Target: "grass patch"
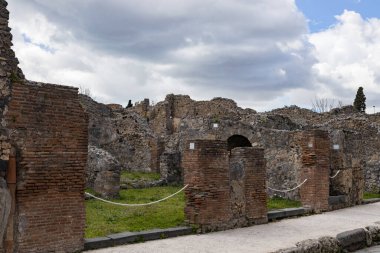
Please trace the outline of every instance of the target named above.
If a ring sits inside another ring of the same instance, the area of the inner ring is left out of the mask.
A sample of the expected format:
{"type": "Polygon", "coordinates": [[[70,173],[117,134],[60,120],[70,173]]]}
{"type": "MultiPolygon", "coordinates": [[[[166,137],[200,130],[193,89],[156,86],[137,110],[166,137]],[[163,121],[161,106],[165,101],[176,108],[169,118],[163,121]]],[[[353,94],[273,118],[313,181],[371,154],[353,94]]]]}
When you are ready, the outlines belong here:
{"type": "Polygon", "coordinates": [[[160,180],[161,176],[159,173],[151,172],[133,172],[123,171],[121,174],[121,180],[137,180],[152,181],[160,180]]]}
{"type": "MultiPolygon", "coordinates": [[[[157,228],[169,228],[184,225],[184,215],[185,197],[183,191],[172,198],[155,205],[139,207],[123,207],[105,203],[94,199],[86,200],[86,226],[85,237],[89,238],[105,236],[110,234],[128,231],[142,231],[157,228]]],[[[176,192],[182,187],[152,187],[154,188],[120,190],[120,199],[112,200],[121,203],[145,203],[159,200],[176,192]]],[[[296,207],[301,207],[301,202],[290,200],[278,197],[269,198],[267,205],[269,210],[296,207]]]]}
{"type": "MultiPolygon", "coordinates": [[[[95,200],[86,200],[86,226],[85,237],[90,238],[104,236],[109,234],[130,231],[141,231],[156,228],[167,228],[179,226],[184,224],[184,205],[185,201],[183,191],[177,195],[161,203],[149,206],[137,207],[124,207],[109,204],[95,200]]],[[[178,191],[181,187],[152,187],[154,188],[121,190],[120,193],[121,198],[113,201],[123,203],[145,203],[161,199],[178,191]]]]}
{"type": "Polygon", "coordinates": [[[300,201],[298,201],[286,199],[279,197],[271,197],[273,198],[268,198],[267,206],[269,210],[278,209],[288,208],[301,207],[302,205],[300,201]]]}
{"type": "Polygon", "coordinates": [[[380,198],[380,193],[377,193],[365,192],[363,198],[366,199],[380,198]]]}

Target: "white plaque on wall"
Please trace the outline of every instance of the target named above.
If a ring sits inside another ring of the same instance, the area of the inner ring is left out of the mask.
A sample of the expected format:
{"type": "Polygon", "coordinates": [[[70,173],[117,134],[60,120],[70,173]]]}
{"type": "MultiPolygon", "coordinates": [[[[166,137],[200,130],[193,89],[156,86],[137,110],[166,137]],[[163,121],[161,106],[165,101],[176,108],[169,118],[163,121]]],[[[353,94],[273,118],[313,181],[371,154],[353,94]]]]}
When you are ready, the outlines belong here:
{"type": "Polygon", "coordinates": [[[217,123],[213,123],[213,127],[216,128],[218,128],[219,124],[217,123]]]}
{"type": "Polygon", "coordinates": [[[308,146],[309,148],[313,148],[313,143],[308,143],[308,146]]]}
{"type": "Polygon", "coordinates": [[[195,148],[195,143],[190,143],[190,148],[189,146],[190,150],[194,150],[195,148]]]}
{"type": "Polygon", "coordinates": [[[339,150],[340,148],[341,147],[337,144],[334,144],[333,147],[334,150],[339,150]]]}

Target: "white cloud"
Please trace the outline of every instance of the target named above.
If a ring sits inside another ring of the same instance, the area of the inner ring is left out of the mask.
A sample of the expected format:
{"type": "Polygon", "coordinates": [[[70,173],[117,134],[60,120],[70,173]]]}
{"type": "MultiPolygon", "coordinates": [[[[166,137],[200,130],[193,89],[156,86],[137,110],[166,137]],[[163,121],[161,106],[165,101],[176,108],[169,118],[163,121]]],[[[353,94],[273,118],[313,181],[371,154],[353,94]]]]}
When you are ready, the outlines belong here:
{"type": "Polygon", "coordinates": [[[235,99],[239,104],[246,106],[259,106],[264,109],[272,108],[271,100],[280,98],[293,89],[310,89],[312,85],[311,67],[315,62],[310,45],[307,40],[307,21],[295,4],[294,0],[259,0],[255,1],[241,0],[193,0],[189,1],[163,0],[119,1],[85,0],[81,1],[67,0],[46,1],[42,0],[13,0],[8,3],[11,14],[10,25],[13,29],[15,50],[27,78],[38,81],[51,82],[90,88],[95,96],[103,102],[126,103],[130,98],[134,101],[148,97],[156,101],[164,98],[167,93],[178,93],[187,94],[196,99],[209,99],[219,96],[235,99]]]}
{"type": "Polygon", "coordinates": [[[313,66],[315,72],[316,80],[316,85],[321,88],[320,97],[336,98],[336,99],[344,101],[347,105],[352,103],[359,86],[363,86],[367,99],[367,107],[371,109],[373,105],[380,106],[378,98],[380,94],[380,20],[376,18],[365,20],[358,13],[351,11],[344,11],[344,13],[336,17],[338,23],[324,31],[316,33],[310,35],[310,42],[315,46],[315,55],[319,62],[313,66]]]}

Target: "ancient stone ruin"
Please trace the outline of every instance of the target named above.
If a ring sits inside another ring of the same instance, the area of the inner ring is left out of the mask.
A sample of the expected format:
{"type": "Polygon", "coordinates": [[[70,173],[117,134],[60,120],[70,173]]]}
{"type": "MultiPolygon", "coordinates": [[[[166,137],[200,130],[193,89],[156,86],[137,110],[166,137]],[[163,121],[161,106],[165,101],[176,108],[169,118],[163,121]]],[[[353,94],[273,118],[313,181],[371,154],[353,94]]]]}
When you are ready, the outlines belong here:
{"type": "MultiPolygon", "coordinates": [[[[240,109],[233,100],[218,98],[209,101],[194,101],[189,96],[177,95],[167,95],[166,100],[150,106],[148,99],[129,108],[102,105],[86,97],[80,99],[90,113],[90,122],[98,122],[89,126],[91,145],[104,149],[116,158],[124,170],[135,171],[156,171],[161,173],[162,178],[170,182],[182,183],[183,175],[183,158],[188,140],[219,140],[232,142],[247,139],[249,145],[263,149],[266,160],[267,186],[273,189],[290,189],[303,182],[302,169],[302,147],[299,142],[299,132],[316,129],[327,131],[328,146],[331,157],[329,168],[330,177],[338,173],[330,182],[331,200],[336,209],[342,201],[349,205],[358,204],[358,197],[346,197],[353,194],[355,189],[364,188],[359,191],[359,195],[362,190],[380,192],[380,177],[379,158],[380,114],[368,115],[354,112],[350,107],[335,109],[327,113],[317,113],[294,106],[263,113],[258,113],[251,109],[240,109]],[[100,135],[100,140],[93,137],[95,132],[98,137],[102,129],[107,129],[107,135],[100,135]],[[93,108],[98,108],[96,113],[93,108]],[[102,112],[107,111],[106,115],[102,112]]],[[[300,199],[300,190],[285,193],[269,191],[270,196],[275,194],[292,199],[300,199]]]]}
{"type": "Polygon", "coordinates": [[[148,99],[127,108],[115,104],[107,105],[99,103],[84,95],[78,95],[78,88],[28,81],[17,66],[18,62],[12,49],[12,37],[8,23],[7,1],[0,0],[0,187],[0,252],[76,252],[82,250],[85,223],[84,192],[86,186],[94,190],[105,198],[117,198],[120,187],[120,174],[122,170],[132,171],[159,172],[161,176],[160,184],[186,184],[186,216],[189,224],[198,225],[202,232],[246,226],[267,222],[267,196],[280,195],[284,197],[299,200],[306,206],[317,212],[347,207],[361,203],[363,191],[380,192],[380,114],[368,115],[353,111],[351,107],[338,108],[326,113],[317,113],[293,106],[262,113],[249,109],[242,109],[231,99],[215,98],[210,101],[194,101],[189,96],[169,94],[164,101],[151,105],[148,99]]]}

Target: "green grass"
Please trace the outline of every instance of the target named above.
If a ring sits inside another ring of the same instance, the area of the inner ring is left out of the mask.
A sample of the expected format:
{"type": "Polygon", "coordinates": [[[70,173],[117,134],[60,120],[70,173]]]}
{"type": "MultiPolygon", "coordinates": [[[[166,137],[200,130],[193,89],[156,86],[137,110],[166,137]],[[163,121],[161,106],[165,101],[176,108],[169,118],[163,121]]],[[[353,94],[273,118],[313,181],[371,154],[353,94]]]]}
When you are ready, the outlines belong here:
{"type": "Polygon", "coordinates": [[[363,198],[366,199],[380,198],[380,193],[377,193],[365,192],[363,198]]]}
{"type": "MultiPolygon", "coordinates": [[[[142,231],[157,228],[169,228],[184,225],[184,212],[185,200],[184,193],[182,192],[174,197],[160,203],[149,206],[137,207],[126,207],[113,205],[92,199],[85,202],[86,206],[86,226],[85,237],[89,238],[105,236],[110,234],[128,231],[142,231]]],[[[178,191],[182,187],[152,187],[154,188],[120,190],[120,198],[112,201],[123,203],[146,203],[161,199],[178,191]]],[[[295,207],[301,207],[301,202],[275,197],[268,199],[268,210],[295,207]]]]}
{"type": "MultiPolygon", "coordinates": [[[[90,238],[104,236],[109,234],[130,231],[141,231],[156,228],[167,228],[179,226],[184,224],[184,205],[185,201],[183,191],[177,195],[161,203],[149,206],[137,207],[127,207],[117,206],[94,200],[86,200],[86,226],[85,237],[90,238]]],[[[157,200],[172,194],[180,189],[180,187],[153,187],[155,188],[121,190],[120,193],[121,198],[113,201],[123,203],[145,203],[157,200]]]]}
{"type": "Polygon", "coordinates": [[[268,198],[267,206],[269,210],[277,209],[290,208],[296,207],[300,207],[302,206],[301,202],[292,200],[286,199],[279,197],[271,197],[273,198],[268,198]]]}
{"type": "Polygon", "coordinates": [[[152,181],[159,180],[161,176],[160,175],[159,173],[151,172],[133,172],[123,171],[121,174],[121,180],[139,180],[152,181]]]}

